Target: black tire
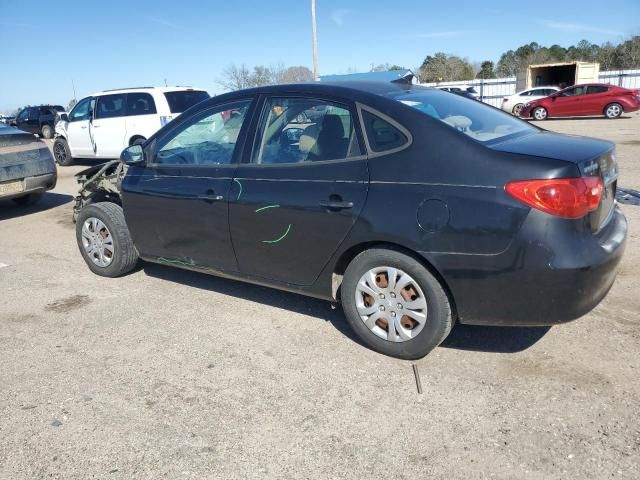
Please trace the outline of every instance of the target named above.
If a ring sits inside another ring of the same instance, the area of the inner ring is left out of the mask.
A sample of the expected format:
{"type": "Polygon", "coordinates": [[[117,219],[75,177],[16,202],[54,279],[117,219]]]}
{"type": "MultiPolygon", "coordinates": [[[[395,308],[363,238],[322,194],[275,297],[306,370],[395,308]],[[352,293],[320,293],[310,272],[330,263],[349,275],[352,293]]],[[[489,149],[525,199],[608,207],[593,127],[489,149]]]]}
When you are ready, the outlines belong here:
{"type": "Polygon", "coordinates": [[[142,145],[146,140],[146,139],[142,137],[138,137],[131,143],[132,147],[134,145],[142,145]]]}
{"type": "Polygon", "coordinates": [[[83,207],[78,214],[76,225],[76,237],[78,246],[82,255],[90,270],[101,276],[110,277],[117,277],[132,271],[137,265],[139,258],[126,224],[122,208],[116,204],[108,202],[100,202],[83,207]],[[101,221],[107,228],[113,240],[113,255],[109,264],[103,267],[96,264],[93,259],[86,251],[83,242],[82,230],[86,219],[95,218],[101,221]]]}
{"type": "Polygon", "coordinates": [[[613,103],[609,104],[605,107],[604,112],[605,117],[608,119],[614,119],[618,118],[622,115],[623,111],[623,107],[618,103],[613,103]]]}
{"type": "Polygon", "coordinates": [[[35,204],[40,201],[42,197],[42,193],[33,193],[20,197],[12,199],[14,203],[20,206],[30,206],[35,204]]]}
{"type": "Polygon", "coordinates": [[[72,164],[73,160],[67,141],[63,138],[59,138],[54,141],[53,150],[54,158],[57,164],[61,166],[68,166],[72,164]]]}
{"type": "Polygon", "coordinates": [[[512,109],[512,114],[518,117],[520,116],[521,111],[524,107],[524,105],[523,103],[519,103],[515,105],[514,106],[512,109]]]}
{"type": "Polygon", "coordinates": [[[438,281],[422,264],[412,257],[398,251],[387,249],[371,249],[363,252],[354,258],[347,268],[343,278],[341,289],[341,302],[346,319],[352,329],[365,345],[373,350],[390,356],[409,360],[422,358],[441,343],[449,334],[453,325],[452,310],[446,293],[438,281]],[[421,331],[412,339],[395,343],[379,337],[367,327],[357,311],[356,302],[357,285],[362,276],[371,269],[384,266],[396,268],[402,270],[415,280],[424,293],[427,306],[427,320],[421,331]]]}
{"type": "Polygon", "coordinates": [[[546,120],[548,117],[548,111],[543,107],[535,107],[531,113],[534,120],[543,121],[541,120],[546,120]]]}
{"type": "Polygon", "coordinates": [[[46,139],[51,139],[53,136],[53,128],[49,125],[46,125],[46,124],[42,126],[41,131],[41,136],[46,139]]]}

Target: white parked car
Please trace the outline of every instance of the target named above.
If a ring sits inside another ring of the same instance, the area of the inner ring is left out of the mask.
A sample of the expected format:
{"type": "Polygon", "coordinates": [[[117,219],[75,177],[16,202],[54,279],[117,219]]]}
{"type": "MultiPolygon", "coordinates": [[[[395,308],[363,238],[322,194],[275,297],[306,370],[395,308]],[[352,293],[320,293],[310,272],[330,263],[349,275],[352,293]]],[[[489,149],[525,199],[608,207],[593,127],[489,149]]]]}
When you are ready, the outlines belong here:
{"type": "Polygon", "coordinates": [[[70,165],[74,158],[98,158],[111,159],[119,157],[123,149],[131,145],[142,143],[160,128],[190,107],[210,97],[205,90],[188,87],[145,87],[104,91],[84,98],[55,126],[56,137],[53,148],[55,161],[60,165],[70,165]]]}
{"type": "Polygon", "coordinates": [[[502,110],[513,114],[519,116],[520,112],[526,103],[548,96],[555,92],[561,90],[557,87],[551,86],[540,86],[524,90],[508,97],[503,97],[502,110]]]}

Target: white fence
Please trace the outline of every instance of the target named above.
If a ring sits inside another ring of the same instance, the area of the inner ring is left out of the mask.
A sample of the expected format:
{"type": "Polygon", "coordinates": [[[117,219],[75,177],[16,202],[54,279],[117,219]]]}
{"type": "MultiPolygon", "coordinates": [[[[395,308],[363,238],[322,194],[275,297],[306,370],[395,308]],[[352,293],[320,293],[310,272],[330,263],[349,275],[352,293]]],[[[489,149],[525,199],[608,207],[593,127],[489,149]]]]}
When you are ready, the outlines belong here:
{"type": "MultiPolygon", "coordinates": [[[[480,95],[482,101],[497,107],[502,106],[502,98],[516,93],[516,77],[506,77],[504,78],[482,80],[478,79],[468,81],[425,83],[420,84],[426,86],[457,86],[464,85],[473,86],[480,95]]],[[[633,89],[640,89],[640,69],[634,70],[606,71],[599,73],[599,82],[606,83],[633,89]]]]}

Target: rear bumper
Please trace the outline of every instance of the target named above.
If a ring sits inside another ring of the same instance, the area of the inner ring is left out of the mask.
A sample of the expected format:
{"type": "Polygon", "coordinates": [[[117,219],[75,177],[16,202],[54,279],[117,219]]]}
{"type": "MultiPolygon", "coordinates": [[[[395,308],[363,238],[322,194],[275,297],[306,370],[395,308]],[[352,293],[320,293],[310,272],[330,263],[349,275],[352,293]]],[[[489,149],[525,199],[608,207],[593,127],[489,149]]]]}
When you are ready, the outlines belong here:
{"type": "Polygon", "coordinates": [[[609,222],[597,235],[577,234],[567,227],[564,231],[556,219],[541,218],[539,212],[531,212],[517,240],[502,254],[483,257],[474,255],[461,259],[435,257],[435,266],[442,274],[449,287],[456,305],[459,321],[465,324],[519,326],[543,326],[567,322],[583,316],[600,303],[614,283],[626,243],[627,222],[621,211],[616,207],[609,222]]]}
{"type": "MultiPolygon", "coordinates": [[[[0,199],[8,199],[21,197],[33,193],[40,193],[54,188],[57,181],[57,173],[49,173],[49,174],[27,177],[21,180],[22,184],[22,190],[18,192],[4,193],[0,192],[0,199]]],[[[14,183],[12,182],[4,182],[7,183],[14,183]]]]}

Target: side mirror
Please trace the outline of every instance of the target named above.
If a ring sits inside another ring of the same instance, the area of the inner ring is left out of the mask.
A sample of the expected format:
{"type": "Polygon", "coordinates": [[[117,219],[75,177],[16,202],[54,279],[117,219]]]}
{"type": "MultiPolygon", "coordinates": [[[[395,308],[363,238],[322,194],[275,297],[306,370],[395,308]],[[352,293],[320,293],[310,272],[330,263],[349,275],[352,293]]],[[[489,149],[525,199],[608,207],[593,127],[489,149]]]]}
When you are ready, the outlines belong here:
{"type": "Polygon", "coordinates": [[[135,165],[144,162],[144,151],[141,145],[137,144],[128,147],[123,150],[119,159],[124,163],[128,165],[135,165]]]}
{"type": "Polygon", "coordinates": [[[59,117],[60,121],[69,122],[69,118],[67,113],[63,113],[59,115],[59,117]]]}

